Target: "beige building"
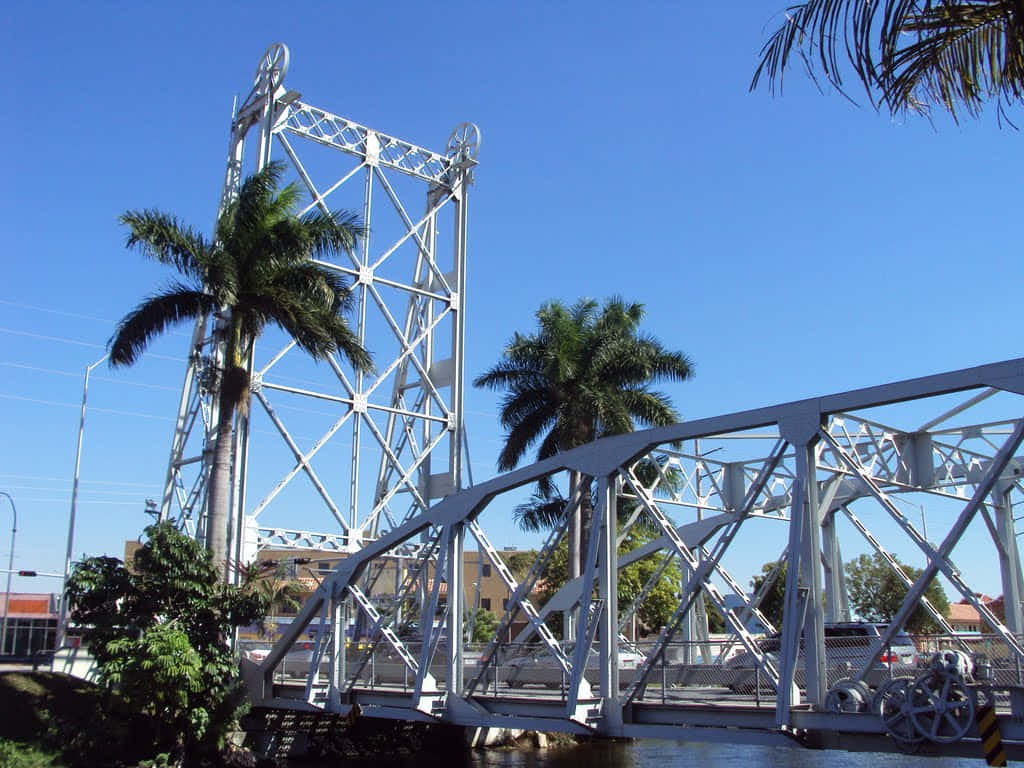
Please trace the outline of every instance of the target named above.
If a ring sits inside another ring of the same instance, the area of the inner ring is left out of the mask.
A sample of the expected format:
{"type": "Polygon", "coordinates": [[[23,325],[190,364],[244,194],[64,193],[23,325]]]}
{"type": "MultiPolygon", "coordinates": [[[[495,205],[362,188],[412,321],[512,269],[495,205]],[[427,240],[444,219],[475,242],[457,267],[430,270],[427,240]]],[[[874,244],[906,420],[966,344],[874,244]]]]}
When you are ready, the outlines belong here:
{"type": "MultiPolygon", "coordinates": [[[[281,570],[277,578],[300,583],[303,590],[299,600],[304,601],[347,555],[316,550],[268,548],[258,553],[257,563],[279,562],[281,570]]],[[[483,553],[476,551],[464,551],[465,603],[470,610],[480,609],[490,611],[500,620],[508,605],[511,594],[497,570],[483,553]]],[[[405,576],[408,563],[397,558],[381,558],[371,565],[369,598],[382,607],[392,604],[405,576]]],[[[505,548],[500,554],[517,579],[522,578],[537,554],[532,551],[518,551],[513,548],[505,548]]],[[[297,613],[293,608],[275,611],[276,616],[270,618],[270,636],[275,634],[297,613]]],[[[509,638],[514,637],[526,624],[526,618],[520,612],[509,629],[509,638]]],[[[134,540],[125,542],[125,562],[130,563],[135,551],[142,545],[134,540]]],[[[443,605],[447,600],[447,583],[441,582],[439,589],[439,602],[443,605]]],[[[427,586],[432,587],[433,567],[429,566],[427,586]]],[[[257,628],[252,628],[251,635],[258,636],[257,628]]],[[[273,571],[272,566],[266,565],[267,573],[273,571]]]]}

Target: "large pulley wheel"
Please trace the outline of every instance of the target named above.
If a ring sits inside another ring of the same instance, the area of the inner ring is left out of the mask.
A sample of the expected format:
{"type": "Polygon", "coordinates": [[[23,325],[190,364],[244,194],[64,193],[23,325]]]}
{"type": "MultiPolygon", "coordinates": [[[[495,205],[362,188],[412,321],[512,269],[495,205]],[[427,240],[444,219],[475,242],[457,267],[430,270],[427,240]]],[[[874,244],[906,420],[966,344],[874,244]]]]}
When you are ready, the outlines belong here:
{"type": "Polygon", "coordinates": [[[909,692],[913,682],[912,678],[900,677],[889,680],[877,690],[872,700],[872,711],[880,717],[889,735],[901,743],[910,744],[922,741],[923,737],[917,728],[911,716],[909,692]]]}
{"type": "Polygon", "coordinates": [[[853,713],[865,711],[871,698],[870,690],[866,683],[846,678],[842,678],[835,683],[826,694],[825,707],[827,711],[839,713],[853,713]]]}
{"type": "Polygon", "coordinates": [[[254,86],[258,89],[266,88],[266,93],[273,94],[282,83],[288,68],[290,56],[288,47],[282,43],[275,43],[268,47],[261,58],[254,77],[254,86]]]}
{"type": "Polygon", "coordinates": [[[446,146],[446,156],[456,163],[467,160],[475,160],[479,151],[481,140],[481,135],[479,129],[475,124],[467,122],[456,127],[449,136],[446,146]]]}
{"type": "Polygon", "coordinates": [[[916,729],[924,738],[937,743],[952,743],[960,740],[966,735],[974,720],[975,710],[975,698],[958,675],[938,672],[932,672],[919,677],[909,689],[910,716],[916,729]]]}

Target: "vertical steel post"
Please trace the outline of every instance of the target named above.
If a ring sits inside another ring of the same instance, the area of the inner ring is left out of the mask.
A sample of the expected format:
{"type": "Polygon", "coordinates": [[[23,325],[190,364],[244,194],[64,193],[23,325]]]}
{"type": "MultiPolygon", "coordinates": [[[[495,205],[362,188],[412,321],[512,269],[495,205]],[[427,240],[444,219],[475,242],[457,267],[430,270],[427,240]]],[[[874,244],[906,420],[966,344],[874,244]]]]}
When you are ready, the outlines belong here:
{"type": "Polygon", "coordinates": [[[602,713],[606,716],[611,714],[608,708],[618,706],[618,612],[617,599],[616,504],[616,482],[607,476],[600,476],[598,480],[598,503],[603,506],[604,511],[600,518],[600,531],[591,531],[590,536],[599,535],[600,543],[598,554],[598,586],[601,611],[598,633],[600,682],[599,693],[604,702],[602,713]]]}
{"type": "MultiPolygon", "coordinates": [[[[993,490],[992,499],[996,521],[996,529],[999,536],[997,547],[1003,593],[1004,610],[1007,629],[1018,638],[1024,631],[1024,618],[1021,607],[1021,565],[1012,510],[1011,495],[1014,483],[999,480],[993,490]]],[[[1018,717],[1024,714],[1024,693],[1018,687],[1010,690],[1010,701],[1013,714],[1018,717]]]]}
{"type": "Polygon", "coordinates": [[[67,612],[67,600],[65,594],[71,566],[76,519],[80,472],[80,467],[86,414],[88,386],[91,371],[110,356],[106,354],[99,359],[86,367],[84,375],[82,401],[80,416],[80,423],[77,440],[72,492],[68,531],[66,546],[66,555],[63,573],[56,641],[56,648],[62,647],[64,638],[66,634],[67,612]]]}
{"type": "MultiPolygon", "coordinates": [[[[569,582],[581,576],[581,570],[580,566],[581,558],[580,548],[581,542],[580,530],[581,514],[581,503],[574,503],[569,516],[568,525],[568,568],[569,582]]],[[[571,607],[563,612],[563,641],[567,645],[575,640],[578,630],[575,609],[571,607]]],[[[569,476],[569,499],[576,499],[580,487],[581,477],[579,471],[570,471],[569,476]]]]}
{"type": "Polygon", "coordinates": [[[14,559],[16,529],[17,525],[17,517],[16,508],[12,497],[6,492],[0,491],[0,496],[6,497],[11,505],[13,518],[11,536],[11,544],[8,567],[4,605],[4,615],[2,625],[0,629],[0,656],[6,655],[7,647],[7,634],[8,626],[10,593],[14,559]]]}
{"type": "MultiPolygon", "coordinates": [[[[781,629],[779,684],[776,707],[776,721],[780,726],[790,723],[790,707],[798,703],[799,695],[795,682],[795,674],[804,626],[804,611],[808,610],[807,602],[812,601],[809,585],[801,583],[801,579],[810,568],[805,566],[803,561],[813,550],[809,540],[812,518],[817,528],[817,495],[814,480],[814,446],[820,426],[820,413],[811,412],[793,416],[779,423],[780,434],[795,450],[796,476],[793,483],[787,554],[787,573],[784,602],[784,616],[781,629]],[[813,486],[814,494],[809,499],[809,491],[813,486]]],[[[813,612],[816,616],[814,624],[822,624],[820,604],[813,612]]],[[[817,597],[820,601],[820,569],[814,562],[813,571],[819,572],[817,597]]],[[[812,638],[807,638],[805,645],[811,646],[812,638]]]]}
{"type": "Polygon", "coordinates": [[[816,440],[812,439],[800,452],[803,456],[803,468],[806,486],[804,550],[801,557],[801,578],[809,591],[803,631],[805,651],[806,679],[806,690],[809,701],[817,708],[823,708],[827,686],[822,584],[821,551],[821,511],[819,507],[818,486],[816,475],[816,440]]]}
{"type": "Polygon", "coordinates": [[[464,639],[463,635],[465,606],[464,581],[464,552],[465,528],[462,523],[454,524],[449,543],[447,578],[448,584],[448,644],[446,656],[447,669],[446,680],[446,691],[452,696],[460,696],[463,688],[464,639]]]}

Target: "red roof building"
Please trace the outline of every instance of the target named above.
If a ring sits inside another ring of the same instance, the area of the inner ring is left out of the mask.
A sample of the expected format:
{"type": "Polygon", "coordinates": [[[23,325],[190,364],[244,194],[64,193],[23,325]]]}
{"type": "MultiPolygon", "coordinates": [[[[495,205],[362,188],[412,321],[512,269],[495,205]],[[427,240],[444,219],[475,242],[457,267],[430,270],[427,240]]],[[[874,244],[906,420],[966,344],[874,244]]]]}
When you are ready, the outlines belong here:
{"type": "Polygon", "coordinates": [[[43,593],[0,593],[0,620],[5,617],[5,606],[10,613],[6,616],[6,637],[0,638],[0,651],[3,655],[27,658],[38,652],[54,651],[58,616],[58,602],[56,594],[43,593]]]}

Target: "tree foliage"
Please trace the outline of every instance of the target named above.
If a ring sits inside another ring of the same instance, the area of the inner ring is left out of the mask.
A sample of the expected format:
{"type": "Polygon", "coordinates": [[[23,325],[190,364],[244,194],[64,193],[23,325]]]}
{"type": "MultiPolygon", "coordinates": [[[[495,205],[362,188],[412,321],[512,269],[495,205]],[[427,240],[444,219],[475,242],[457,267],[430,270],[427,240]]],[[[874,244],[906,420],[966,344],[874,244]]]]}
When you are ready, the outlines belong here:
{"type": "Polygon", "coordinates": [[[146,542],[135,554],[131,569],[113,557],[90,557],[77,564],[66,585],[72,620],[83,629],[83,639],[98,664],[100,683],[118,691],[128,704],[154,717],[160,727],[159,744],[192,754],[219,749],[238,711],[243,697],[236,660],[226,640],[235,627],[251,623],[266,612],[266,600],[256,592],[222,585],[209,552],[166,522],[145,528],[146,542]]]}
{"type": "MultiPolygon", "coordinates": [[[[657,631],[667,623],[678,604],[682,579],[678,566],[672,561],[663,570],[637,610],[638,634],[645,635],[657,631]]],[[[641,559],[619,570],[617,596],[620,614],[624,614],[636,599],[661,565],[663,559],[656,554],[641,559]]],[[[564,539],[552,554],[544,573],[539,591],[541,603],[547,603],[568,580],[568,548],[564,539]]],[[[619,548],[619,557],[657,537],[657,533],[647,528],[637,527],[626,536],[619,548]]],[[[710,631],[717,632],[724,628],[724,619],[705,595],[705,605],[710,631]]],[[[561,629],[561,615],[548,618],[552,629],[558,633],[561,629]]]]}
{"type": "MultiPolygon", "coordinates": [[[[863,620],[878,622],[890,622],[900,608],[908,592],[908,588],[882,556],[876,553],[872,556],[863,554],[845,565],[848,590],[851,606],[863,620]]],[[[928,612],[920,604],[910,616],[904,627],[908,632],[919,633],[937,632],[939,628],[928,612]]],[[[948,614],[949,602],[941,584],[934,578],[925,592],[925,597],[943,615],[948,614]]],[[[921,575],[922,570],[900,563],[900,567],[911,581],[915,581],[921,575]]]]}
{"type": "Polygon", "coordinates": [[[274,162],[244,181],[237,197],[218,218],[214,238],[210,241],[172,216],[155,210],[127,211],[119,220],[130,230],[126,246],[178,271],[184,280],[146,298],[121,320],[108,343],[111,366],[133,364],[153,339],[175,324],[217,314],[216,334],[225,354],[223,366],[210,372],[219,400],[217,434],[209,483],[208,542],[218,566],[225,565],[233,424],[236,412],[247,411],[250,388],[248,360],[253,344],[268,325],[276,325],[316,360],[340,350],[356,369],[369,370],[372,360],[342,315],[351,308],[352,300],[343,276],[312,261],[353,249],[365,230],[354,215],[341,212],[327,214],[317,209],[301,217],[295,215],[300,192],[294,183],[278,190],[285,166],[274,162]]]}
{"type": "MultiPolygon", "coordinates": [[[[474,614],[472,623],[473,627],[472,636],[467,638],[471,643],[484,643],[490,641],[498,627],[498,618],[494,613],[486,609],[479,609],[474,614]]],[[[468,621],[466,625],[468,627],[468,621]]]]}
{"type": "Polygon", "coordinates": [[[751,83],[752,90],[765,78],[773,89],[782,87],[784,73],[796,54],[813,78],[818,69],[832,85],[843,91],[843,72],[847,66],[860,81],[872,103],[898,115],[910,112],[927,114],[931,104],[939,104],[956,119],[959,108],[977,116],[987,101],[996,99],[1001,116],[1009,106],[1019,105],[1024,95],[1024,8],[1018,0],[809,0],[786,8],[784,20],[761,50],[761,61],[751,83]]]}
{"type": "MultiPolygon", "coordinates": [[[[776,628],[781,627],[783,619],[785,598],[785,586],[788,569],[786,563],[782,563],[771,584],[760,603],[759,609],[766,618],[774,624],[776,628]]],[[[767,579],[771,578],[777,562],[770,562],[762,565],[761,573],[753,576],[750,583],[752,596],[760,590],[767,579]]]]}
{"type": "Polygon", "coordinates": [[[555,300],[544,305],[537,311],[538,330],[529,336],[516,332],[498,364],[476,378],[475,386],[506,390],[500,413],[501,425],[509,431],[498,461],[499,469],[506,471],[515,468],[532,445],[538,444],[537,460],[606,436],[632,431],[636,423],[659,425],[675,422],[678,418],[667,397],[649,388],[656,381],[682,381],[692,377],[692,363],[683,353],[667,351],[656,339],[638,330],[645,311],[640,303],[628,304],[616,296],[599,309],[596,301],[581,298],[571,309],[555,300]]]}
{"type": "Polygon", "coordinates": [[[246,590],[253,591],[260,596],[267,606],[267,612],[259,621],[260,634],[265,636],[274,634],[267,619],[283,613],[294,613],[301,607],[303,594],[307,591],[301,582],[290,576],[286,563],[268,560],[251,563],[242,570],[243,585],[246,590]]]}
{"type": "MultiPolygon", "coordinates": [[[[497,364],[474,380],[475,386],[504,391],[499,418],[507,432],[497,467],[504,472],[517,466],[535,444],[538,461],[606,436],[631,432],[638,425],[659,426],[674,423],[680,419],[667,396],[650,388],[655,382],[684,381],[693,376],[693,364],[684,353],[667,350],[657,339],[639,330],[644,314],[643,305],[613,297],[600,306],[592,299],[580,299],[570,308],[555,300],[545,304],[536,312],[537,330],[531,334],[515,333],[497,364]]],[[[526,529],[549,527],[562,518],[565,501],[549,477],[540,481],[534,497],[515,511],[518,522],[526,529]]],[[[582,562],[593,509],[591,481],[585,477],[580,511],[581,549],[578,562],[582,562]]]]}

